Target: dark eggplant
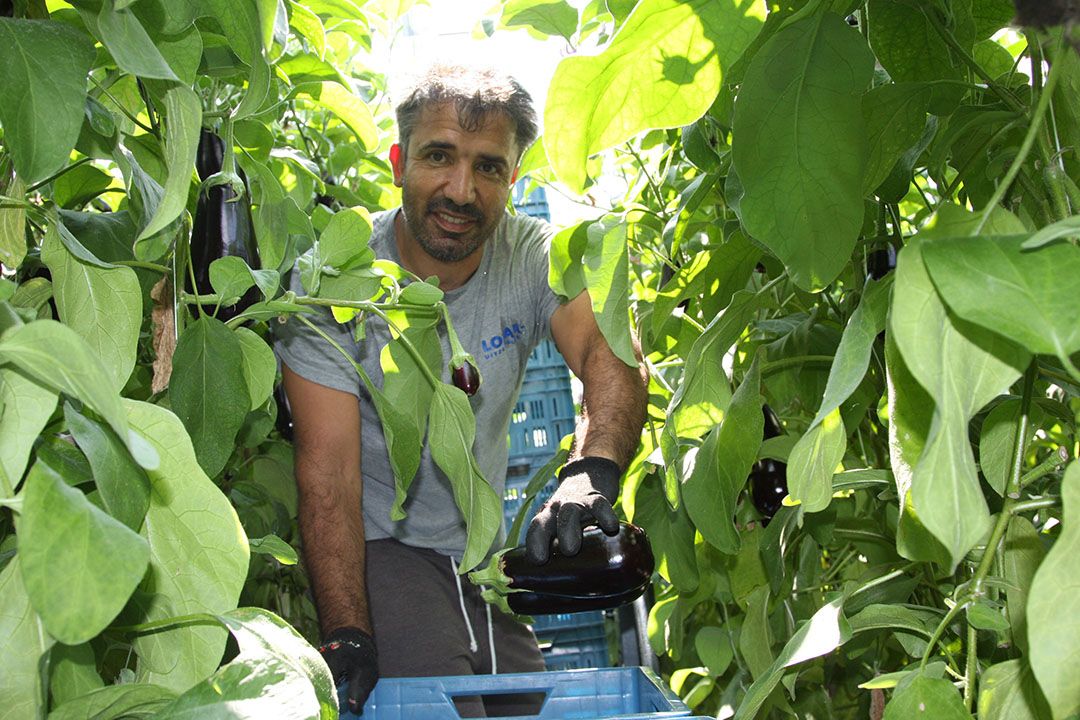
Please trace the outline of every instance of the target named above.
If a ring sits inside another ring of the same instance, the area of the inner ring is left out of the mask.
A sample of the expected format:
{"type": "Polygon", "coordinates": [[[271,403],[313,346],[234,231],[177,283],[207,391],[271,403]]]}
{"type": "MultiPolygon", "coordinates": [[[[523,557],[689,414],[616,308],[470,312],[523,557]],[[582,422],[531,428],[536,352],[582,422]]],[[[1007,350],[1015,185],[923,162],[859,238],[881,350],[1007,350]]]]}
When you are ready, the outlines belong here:
{"type": "MultiPolygon", "coordinates": [[[[762,516],[764,524],[768,523],[782,505],[782,501],[788,492],[785,463],[769,458],[765,458],[755,462],[750,471],[751,498],[754,506],[762,516]]],[[[768,405],[763,405],[764,422],[763,437],[769,439],[783,434],[783,428],[778,418],[768,405]]]]}
{"type": "Polygon", "coordinates": [[[277,413],[275,423],[276,428],[284,439],[288,441],[292,441],[294,437],[293,421],[291,415],[291,410],[286,393],[284,391],[283,386],[279,384],[275,388],[273,394],[276,405],[277,413]]]}
{"type": "MultiPolygon", "coordinates": [[[[645,532],[637,526],[621,522],[618,534],[609,536],[595,526],[584,531],[580,551],[572,557],[560,553],[558,540],[554,539],[550,560],[542,565],[535,565],[527,559],[524,546],[515,547],[501,558],[501,569],[510,579],[509,588],[529,591],[529,593],[510,593],[507,597],[513,609],[516,596],[529,594],[554,598],[553,604],[574,606],[581,610],[593,609],[589,604],[608,603],[622,604],[631,593],[635,598],[650,581],[655,568],[655,560],[645,532]]],[[[565,609],[540,610],[533,608],[529,613],[573,612],[565,609]]]]}
{"type": "Polygon", "coordinates": [[[479,372],[475,366],[469,361],[465,361],[458,367],[452,368],[452,381],[455,387],[461,390],[470,397],[475,395],[480,388],[481,380],[479,372]]]}
{"type": "Polygon", "coordinates": [[[867,257],[867,272],[868,276],[874,279],[881,279],[896,267],[897,259],[897,254],[895,248],[891,245],[887,245],[886,247],[870,252],[867,257]]]}
{"type": "MultiPolygon", "coordinates": [[[[194,291],[201,295],[214,293],[209,274],[209,266],[216,259],[227,256],[239,256],[253,270],[261,268],[248,199],[244,197],[237,199],[236,192],[228,183],[214,185],[199,194],[193,225],[190,249],[195,284],[194,291]]],[[[196,157],[196,169],[201,179],[205,180],[222,170],[224,151],[223,140],[210,130],[202,129],[196,157]]],[[[235,305],[221,308],[218,313],[218,319],[227,320],[239,314],[260,299],[258,287],[251,287],[235,305]]],[[[246,184],[242,171],[238,170],[241,180],[246,184]]]]}
{"type": "Polygon", "coordinates": [[[633,602],[644,593],[650,582],[645,582],[639,586],[621,593],[589,595],[564,595],[529,592],[510,593],[507,597],[507,601],[512,611],[518,614],[527,615],[559,614],[611,609],[633,602]]]}
{"type": "Polygon", "coordinates": [[[14,5],[13,0],[0,0],[0,17],[14,17],[14,5]]]}

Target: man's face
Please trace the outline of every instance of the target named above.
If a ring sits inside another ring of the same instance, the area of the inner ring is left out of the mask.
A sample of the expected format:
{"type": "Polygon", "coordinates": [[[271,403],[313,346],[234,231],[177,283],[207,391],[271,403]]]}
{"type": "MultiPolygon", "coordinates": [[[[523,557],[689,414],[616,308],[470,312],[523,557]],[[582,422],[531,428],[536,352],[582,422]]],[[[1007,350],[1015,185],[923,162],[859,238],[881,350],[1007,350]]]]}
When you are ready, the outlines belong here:
{"type": "Polygon", "coordinates": [[[461,261],[473,254],[493,233],[502,217],[512,182],[517,156],[513,123],[503,114],[494,114],[475,132],[464,131],[459,124],[456,110],[450,103],[425,108],[402,155],[392,160],[395,182],[402,190],[402,206],[409,235],[435,260],[450,263],[461,261]]]}

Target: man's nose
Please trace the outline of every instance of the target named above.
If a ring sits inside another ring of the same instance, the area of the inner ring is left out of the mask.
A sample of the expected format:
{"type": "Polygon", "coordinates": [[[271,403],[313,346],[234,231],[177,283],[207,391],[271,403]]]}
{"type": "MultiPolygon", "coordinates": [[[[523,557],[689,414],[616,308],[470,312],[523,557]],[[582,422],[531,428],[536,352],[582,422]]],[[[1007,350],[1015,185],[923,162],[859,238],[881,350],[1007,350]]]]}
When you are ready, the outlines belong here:
{"type": "Polygon", "coordinates": [[[447,183],[446,192],[447,198],[459,205],[472,204],[476,198],[476,186],[471,168],[465,163],[457,163],[450,171],[450,176],[447,183]]]}

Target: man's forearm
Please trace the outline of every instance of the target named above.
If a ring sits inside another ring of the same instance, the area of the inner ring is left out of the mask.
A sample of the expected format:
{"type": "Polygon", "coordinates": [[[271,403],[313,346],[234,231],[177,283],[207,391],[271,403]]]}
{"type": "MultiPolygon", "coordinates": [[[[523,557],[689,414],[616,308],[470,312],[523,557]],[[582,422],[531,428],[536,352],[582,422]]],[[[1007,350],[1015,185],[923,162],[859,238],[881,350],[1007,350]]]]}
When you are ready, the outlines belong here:
{"type": "Polygon", "coordinates": [[[365,552],[364,529],[361,508],[361,483],[359,478],[344,477],[340,468],[321,466],[313,460],[304,460],[302,451],[298,451],[296,469],[299,498],[299,521],[303,544],[303,554],[319,617],[320,628],[324,636],[335,629],[346,626],[357,627],[370,633],[372,629],[368,609],[365,579],[365,552]]]}
{"type": "MultiPolygon", "coordinates": [[[[629,367],[603,344],[595,347],[588,353],[583,364],[581,378],[583,385],[582,414],[576,432],[577,455],[607,457],[625,469],[632,459],[638,447],[647,409],[648,371],[643,363],[636,368],[629,367]]],[[[640,361],[640,352],[635,339],[635,353],[640,361]]]]}

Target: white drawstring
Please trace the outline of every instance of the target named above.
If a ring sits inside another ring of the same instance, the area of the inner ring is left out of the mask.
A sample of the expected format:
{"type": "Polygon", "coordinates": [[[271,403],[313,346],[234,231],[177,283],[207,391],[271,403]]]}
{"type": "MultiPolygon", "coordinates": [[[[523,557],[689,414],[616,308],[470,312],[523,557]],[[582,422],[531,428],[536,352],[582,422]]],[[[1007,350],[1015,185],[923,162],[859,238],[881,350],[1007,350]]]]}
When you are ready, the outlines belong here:
{"type": "Polygon", "coordinates": [[[497,673],[497,664],[494,639],[493,630],[492,612],[490,603],[485,603],[487,612],[489,646],[491,657],[491,662],[492,668],[491,672],[493,675],[497,673]]]}
{"type": "Polygon", "coordinates": [[[457,571],[457,565],[453,557],[449,557],[457,586],[460,606],[470,640],[470,652],[476,653],[479,647],[470,621],[467,613],[460,576],[457,571]]]}

